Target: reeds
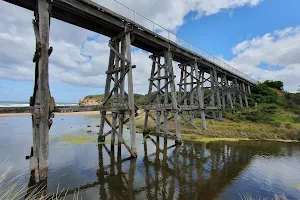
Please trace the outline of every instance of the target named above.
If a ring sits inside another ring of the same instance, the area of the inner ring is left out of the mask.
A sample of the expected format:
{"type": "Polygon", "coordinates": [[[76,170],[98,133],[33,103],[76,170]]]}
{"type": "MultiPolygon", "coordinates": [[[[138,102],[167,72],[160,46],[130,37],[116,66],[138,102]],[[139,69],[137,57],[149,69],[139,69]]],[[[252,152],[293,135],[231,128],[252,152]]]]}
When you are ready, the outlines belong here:
{"type": "MultiPolygon", "coordinates": [[[[9,175],[13,167],[9,167],[4,173],[0,175],[0,200],[17,200],[21,199],[28,200],[64,200],[68,194],[68,189],[63,188],[60,192],[59,188],[59,184],[56,191],[56,192],[52,194],[45,194],[46,190],[46,185],[44,184],[38,184],[31,187],[29,187],[25,184],[20,184],[20,181],[16,180],[23,174],[21,174],[9,180],[9,175]]],[[[73,195],[73,200],[79,200],[79,188],[73,195]]],[[[0,164],[0,169],[3,165],[4,162],[0,164]]]]}

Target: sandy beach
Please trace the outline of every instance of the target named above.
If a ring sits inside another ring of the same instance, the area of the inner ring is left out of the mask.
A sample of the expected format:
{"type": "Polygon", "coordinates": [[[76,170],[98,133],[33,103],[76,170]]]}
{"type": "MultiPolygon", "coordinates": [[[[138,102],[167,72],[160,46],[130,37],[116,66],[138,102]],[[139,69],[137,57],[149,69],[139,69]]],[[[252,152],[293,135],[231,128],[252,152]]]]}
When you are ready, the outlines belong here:
{"type": "MultiPolygon", "coordinates": [[[[54,113],[56,117],[57,116],[100,116],[100,112],[98,111],[87,111],[85,112],[74,112],[58,113],[54,113]]],[[[29,113],[11,113],[7,114],[0,114],[0,117],[5,117],[22,116],[31,116],[31,114],[29,113]]]]}

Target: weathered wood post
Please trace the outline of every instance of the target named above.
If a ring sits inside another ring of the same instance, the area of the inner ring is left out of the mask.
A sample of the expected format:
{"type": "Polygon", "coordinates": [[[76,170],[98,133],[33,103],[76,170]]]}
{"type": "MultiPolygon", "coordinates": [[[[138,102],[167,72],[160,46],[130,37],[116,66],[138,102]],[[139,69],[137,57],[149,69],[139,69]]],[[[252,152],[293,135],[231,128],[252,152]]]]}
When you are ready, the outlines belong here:
{"type": "Polygon", "coordinates": [[[215,68],[213,71],[214,75],[214,79],[216,94],[217,98],[218,112],[218,118],[220,119],[224,118],[222,116],[222,108],[221,103],[220,92],[218,78],[217,70],[215,68]]]}
{"type": "Polygon", "coordinates": [[[226,83],[225,85],[225,80],[224,76],[221,76],[221,85],[222,89],[221,87],[222,94],[221,92],[222,100],[222,108],[224,112],[226,108],[226,96],[225,92],[226,94],[225,90],[228,88],[225,87],[226,83]]]}
{"type": "Polygon", "coordinates": [[[243,92],[245,101],[245,105],[247,109],[248,107],[249,109],[248,98],[245,86],[244,82],[243,81],[242,86],[243,92]]]}
{"type": "MultiPolygon", "coordinates": [[[[152,66],[151,73],[150,78],[151,76],[150,80],[148,92],[148,98],[152,97],[151,96],[152,91],[153,87],[153,84],[154,80],[152,79],[151,78],[154,77],[156,63],[154,62],[152,62],[152,66]]],[[[148,132],[149,132],[148,127],[148,122],[149,114],[150,110],[145,109],[145,116],[144,123],[143,134],[145,137],[148,132]]]]}
{"type": "MultiPolygon", "coordinates": [[[[210,81],[211,85],[210,90],[211,94],[210,99],[210,105],[213,107],[215,107],[215,83],[214,74],[213,70],[210,70],[210,81]]],[[[213,110],[212,114],[214,119],[216,118],[215,112],[213,110]]]]}
{"type": "Polygon", "coordinates": [[[229,102],[231,110],[234,110],[234,107],[232,99],[231,90],[229,86],[226,74],[224,76],[225,85],[227,90],[228,90],[227,95],[227,99],[229,102]]]}
{"type": "Polygon", "coordinates": [[[198,78],[197,83],[197,99],[199,103],[199,108],[202,124],[202,128],[203,130],[207,130],[206,120],[205,118],[205,114],[204,110],[205,110],[204,106],[203,91],[202,93],[203,87],[203,83],[199,81],[201,81],[201,76],[200,78],[199,71],[197,61],[195,61],[194,65],[196,78],[198,78]]]}
{"type": "Polygon", "coordinates": [[[241,92],[241,86],[238,82],[236,78],[233,80],[235,81],[236,91],[238,95],[240,105],[243,109],[243,102],[241,92]]]}
{"type": "Polygon", "coordinates": [[[36,51],[33,60],[35,63],[35,82],[33,95],[30,101],[30,105],[34,107],[34,113],[32,114],[33,136],[33,143],[32,152],[30,158],[30,168],[34,171],[35,181],[37,182],[46,180],[48,176],[48,159],[49,149],[48,145],[49,129],[51,126],[52,122],[50,118],[52,114],[50,110],[50,89],[49,87],[48,58],[53,49],[49,47],[50,18],[51,6],[47,0],[38,0],[37,3],[37,9],[35,12],[35,18],[33,21],[33,26],[36,39],[36,51]]]}
{"type": "Polygon", "coordinates": [[[248,94],[251,94],[251,88],[249,84],[247,86],[248,90],[248,94]]]}
{"type": "MultiPolygon", "coordinates": [[[[164,111],[164,136],[165,140],[167,139],[168,135],[168,116],[169,112],[166,108],[164,111]]],[[[169,101],[168,87],[165,87],[164,92],[164,105],[167,106],[169,101]]],[[[164,72],[164,76],[167,77],[168,77],[168,71],[167,67],[165,67],[164,72]]],[[[169,84],[168,83],[168,79],[165,79],[164,82],[165,85],[169,84]]]]}
{"type": "MultiPolygon", "coordinates": [[[[136,155],[137,155],[136,142],[136,133],[135,114],[134,94],[133,89],[133,77],[132,73],[131,54],[131,45],[130,32],[125,34],[126,48],[126,57],[128,61],[129,61],[127,65],[128,67],[128,103],[130,115],[130,132],[131,138],[130,136],[131,142],[131,151],[136,155]]],[[[126,25],[125,32],[127,32],[128,27],[126,25]]]]}
{"type": "Polygon", "coordinates": [[[172,64],[173,58],[172,54],[170,51],[166,51],[165,54],[165,64],[167,69],[168,69],[171,81],[170,82],[171,93],[172,103],[172,109],[174,116],[175,133],[176,137],[176,142],[178,143],[182,143],[180,130],[179,126],[178,113],[178,107],[176,93],[175,83],[175,79],[174,72],[172,64]]]}

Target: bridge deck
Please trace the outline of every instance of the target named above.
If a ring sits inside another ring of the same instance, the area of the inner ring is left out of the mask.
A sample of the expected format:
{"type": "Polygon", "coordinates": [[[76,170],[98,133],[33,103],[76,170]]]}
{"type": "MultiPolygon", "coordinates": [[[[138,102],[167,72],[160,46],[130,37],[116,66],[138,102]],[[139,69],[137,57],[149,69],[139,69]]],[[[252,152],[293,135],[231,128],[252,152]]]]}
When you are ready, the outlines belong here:
{"type": "MultiPolygon", "coordinates": [[[[81,27],[106,36],[112,38],[116,36],[123,31],[126,23],[130,23],[134,25],[134,29],[132,34],[134,38],[132,45],[144,50],[155,54],[164,51],[170,47],[174,54],[174,60],[183,63],[193,61],[196,59],[205,67],[209,68],[213,67],[217,67],[219,71],[226,72],[228,77],[236,77],[250,84],[255,84],[255,82],[248,78],[242,77],[233,72],[218,65],[206,58],[181,46],[134,22],[120,15],[115,13],[104,7],[90,0],[52,0],[52,17],[65,22],[81,27]]],[[[5,1],[33,11],[34,11],[36,6],[36,0],[3,0],[5,1]]]]}

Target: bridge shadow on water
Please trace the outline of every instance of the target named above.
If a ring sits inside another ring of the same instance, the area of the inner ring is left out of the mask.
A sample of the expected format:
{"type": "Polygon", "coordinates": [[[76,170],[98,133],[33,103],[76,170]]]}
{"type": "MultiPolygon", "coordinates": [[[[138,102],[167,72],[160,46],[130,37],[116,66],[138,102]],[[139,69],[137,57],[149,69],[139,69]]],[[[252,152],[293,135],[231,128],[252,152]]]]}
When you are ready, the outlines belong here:
{"type": "MultiPolygon", "coordinates": [[[[237,178],[248,166],[253,158],[257,156],[269,155],[276,156],[281,154],[281,148],[277,145],[273,143],[265,143],[261,146],[261,142],[244,142],[228,143],[224,142],[208,143],[185,143],[182,145],[174,145],[174,141],[152,137],[141,141],[138,147],[139,157],[136,159],[127,158],[128,154],[122,154],[127,151],[119,145],[102,144],[98,144],[97,148],[98,152],[98,165],[94,170],[90,170],[89,173],[95,173],[96,179],[83,185],[83,183],[88,181],[83,179],[79,186],[71,182],[77,182],[70,172],[67,178],[68,182],[73,188],[69,189],[67,199],[73,199],[73,195],[79,189],[79,196],[83,199],[215,199],[221,197],[226,189],[232,187],[233,183],[237,178]]],[[[240,192],[236,191],[229,195],[234,199],[239,198],[240,192]]],[[[49,173],[48,183],[53,188],[53,181],[51,181],[51,173],[49,173]]],[[[58,174],[63,172],[56,171],[58,174]]]]}

